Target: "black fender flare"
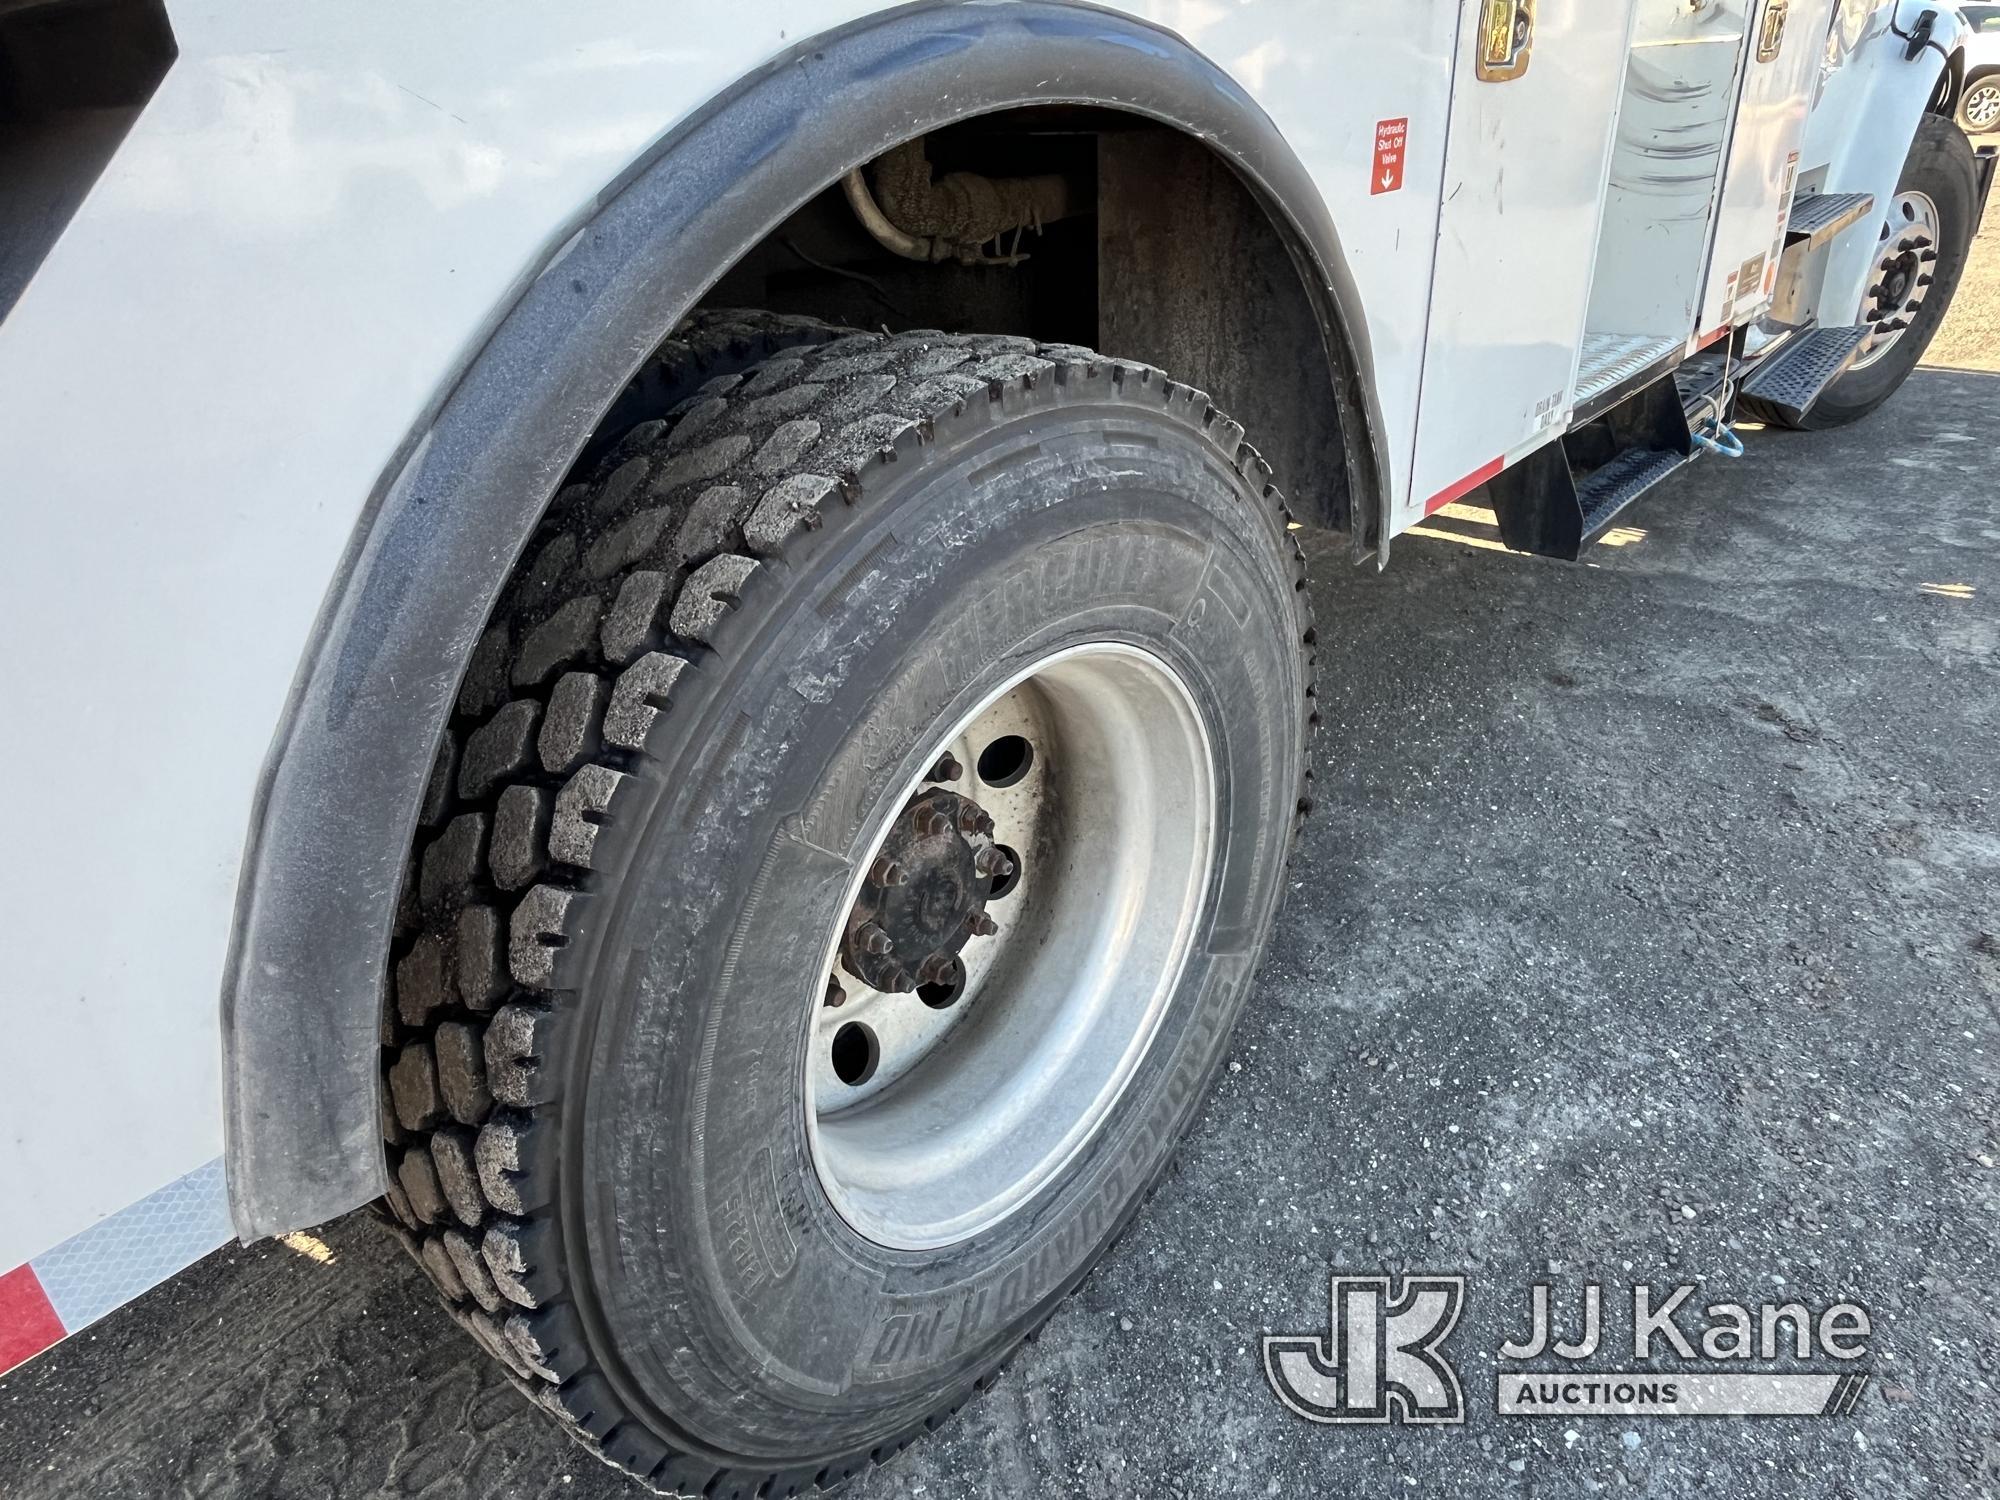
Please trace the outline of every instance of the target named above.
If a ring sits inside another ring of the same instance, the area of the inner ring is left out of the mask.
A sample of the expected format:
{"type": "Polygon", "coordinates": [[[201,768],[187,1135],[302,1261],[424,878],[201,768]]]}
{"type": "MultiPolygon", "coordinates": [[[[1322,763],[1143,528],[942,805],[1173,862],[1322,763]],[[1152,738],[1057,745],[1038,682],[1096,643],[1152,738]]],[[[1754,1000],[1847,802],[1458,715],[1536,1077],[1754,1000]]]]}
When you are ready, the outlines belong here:
{"type": "Polygon", "coordinates": [[[221,993],[227,1166],[235,1228],[247,1240],[321,1222],[377,1196],[386,1184],[377,1105],[379,1009],[398,893],[422,792],[464,668],[498,594],[573,457],[639,364],[734,261],[809,197],[898,142],[962,119],[1028,104],[1084,104],[1122,110],[1197,136],[1233,166],[1283,234],[1322,325],[1334,397],[1346,434],[1356,544],[1372,540],[1384,491],[1381,423],[1360,300],[1324,201],[1268,116],[1228,74],[1168,30],[1070,0],[964,5],[926,0],[798,43],[676,126],[599,194],[528,275],[452,383],[418,420],[370,495],[324,604],[258,785],[221,993]]]}
{"type": "Polygon", "coordinates": [[[1955,117],[1958,105],[1968,81],[1965,53],[1962,45],[1953,48],[1946,58],[1946,63],[1939,81],[1938,90],[1930,112],[1955,117]]]}

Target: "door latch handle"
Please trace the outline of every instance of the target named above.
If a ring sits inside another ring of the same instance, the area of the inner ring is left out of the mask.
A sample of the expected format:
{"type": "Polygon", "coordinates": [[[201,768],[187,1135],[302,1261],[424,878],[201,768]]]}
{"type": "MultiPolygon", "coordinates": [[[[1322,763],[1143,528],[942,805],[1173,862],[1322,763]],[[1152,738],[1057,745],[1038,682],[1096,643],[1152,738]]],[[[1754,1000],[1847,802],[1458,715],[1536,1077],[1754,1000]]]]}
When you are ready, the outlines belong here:
{"type": "Polygon", "coordinates": [[[1776,59],[1781,51],[1788,14],[1789,0],[1768,0],[1760,31],[1757,59],[1761,63],[1767,63],[1776,59]]]}
{"type": "Polygon", "coordinates": [[[1536,0],[1483,0],[1478,41],[1477,77],[1480,81],[1503,82],[1519,78],[1527,72],[1532,52],[1536,0]]]}

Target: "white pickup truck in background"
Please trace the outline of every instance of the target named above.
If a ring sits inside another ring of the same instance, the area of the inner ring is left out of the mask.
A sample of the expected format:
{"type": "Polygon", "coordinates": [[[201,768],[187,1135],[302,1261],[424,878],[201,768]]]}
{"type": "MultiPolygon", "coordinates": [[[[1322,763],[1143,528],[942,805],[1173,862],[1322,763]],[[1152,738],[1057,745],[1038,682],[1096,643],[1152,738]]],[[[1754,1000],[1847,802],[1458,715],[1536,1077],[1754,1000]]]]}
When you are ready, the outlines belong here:
{"type": "Polygon", "coordinates": [[[473,1337],[592,1448],[661,1489],[766,1495],[833,1483],[923,1434],[984,1385],[1102,1254],[1166,1165],[1249,993],[1319,757],[1343,756],[1314,688],[1339,659],[1308,618],[1297,528],[1332,528],[1376,566],[1427,516],[1478,505],[1511,549],[1571,560],[1744,419],[1811,429],[1856,421],[1894,395],[1945,316],[1994,170],[1962,133],[2000,126],[2000,7],[1887,0],[1252,0],[1242,4],[769,0],[723,9],[602,1],[449,15],[421,7],[57,0],[0,9],[0,502],[7,535],[0,666],[18,789],[7,868],[9,1081],[0,1112],[0,1370],[30,1357],[223,1243],[300,1229],[374,1200],[473,1337]]]}
{"type": "Polygon", "coordinates": [[[2000,4],[1979,3],[1958,7],[1966,29],[1963,41],[1963,83],[1956,115],[1962,128],[1975,135],[1985,135],[2000,129],[2000,4]]]}

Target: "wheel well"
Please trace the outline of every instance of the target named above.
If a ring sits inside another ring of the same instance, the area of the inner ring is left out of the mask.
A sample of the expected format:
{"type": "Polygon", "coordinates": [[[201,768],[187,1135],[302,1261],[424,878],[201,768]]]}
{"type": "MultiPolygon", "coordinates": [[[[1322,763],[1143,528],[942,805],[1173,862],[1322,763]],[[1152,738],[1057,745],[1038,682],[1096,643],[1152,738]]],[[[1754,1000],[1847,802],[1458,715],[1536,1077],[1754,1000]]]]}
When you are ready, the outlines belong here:
{"type": "Polygon", "coordinates": [[[1963,48],[1956,48],[1948,54],[1946,63],[1928,112],[1949,116],[1955,113],[1965,85],[1968,81],[1963,48]]]}
{"type": "Polygon", "coordinates": [[[1332,386],[1298,373],[1335,362],[1279,225],[1215,151],[1178,130],[1113,110],[1059,106],[1003,111],[934,131],[879,157],[860,177],[863,204],[882,194],[888,220],[925,212],[882,190],[894,181],[931,180],[940,203],[920,236],[871,233],[841,184],[830,185],[794,211],[722,274],[700,305],[801,313],[856,327],[1018,334],[1143,360],[1206,390],[1218,407],[1244,421],[1298,514],[1309,523],[1346,531],[1353,516],[1346,435],[1332,386]],[[987,209],[962,240],[931,231],[987,209]],[[1059,217],[1041,218],[1028,186],[1038,184],[1059,217]]]}
{"type": "MultiPolygon", "coordinates": [[[[549,240],[546,255],[383,467],[323,605],[254,800],[222,993],[226,1151],[233,1218],[247,1238],[318,1223],[382,1192],[378,1059],[384,973],[407,851],[452,705],[488,619],[563,477],[644,363],[701,298],[776,302],[825,289],[773,274],[773,253],[833,281],[804,226],[849,232],[830,216],[831,189],[855,168],[922,136],[938,151],[1072,152],[1100,177],[1075,230],[1046,225],[1037,294],[979,312],[1040,327],[1092,327],[1109,350],[1164,364],[1249,420],[1306,517],[1349,522],[1358,549],[1374,545],[1384,465],[1368,330],[1347,256],[1312,177],[1268,116],[1234,79],[1171,32],[1118,12],[1064,0],[973,6],[920,0],[805,39],[673,127],[549,240]],[[1172,169],[1162,194],[1143,174],[1172,169]]],[[[908,312],[913,325],[958,319],[933,284],[908,312]]],[[[861,246],[858,275],[873,276],[874,253],[861,246]]]]}

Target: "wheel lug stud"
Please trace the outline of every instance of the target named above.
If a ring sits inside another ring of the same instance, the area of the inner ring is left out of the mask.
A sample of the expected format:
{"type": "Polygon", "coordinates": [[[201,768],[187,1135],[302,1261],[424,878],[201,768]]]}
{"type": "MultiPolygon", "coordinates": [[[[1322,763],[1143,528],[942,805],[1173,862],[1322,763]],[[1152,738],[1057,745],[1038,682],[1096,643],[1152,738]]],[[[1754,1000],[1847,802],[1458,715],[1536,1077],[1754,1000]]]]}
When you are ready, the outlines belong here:
{"type": "Polygon", "coordinates": [[[894,887],[906,883],[908,876],[907,868],[888,856],[877,857],[871,869],[870,878],[877,886],[894,887]]]}
{"type": "Polygon", "coordinates": [[[957,781],[963,775],[963,765],[948,753],[940,758],[931,769],[926,779],[932,782],[957,781]]]}
{"type": "Polygon", "coordinates": [[[967,917],[965,926],[973,936],[988,936],[998,931],[998,924],[982,912],[974,912],[967,917]]]}
{"type": "Polygon", "coordinates": [[[892,946],[892,941],[888,933],[877,923],[869,922],[863,926],[858,936],[860,944],[864,951],[872,955],[878,955],[888,952],[892,946]]]}
{"type": "Polygon", "coordinates": [[[974,871],[981,876],[1003,878],[1013,873],[1014,864],[995,847],[990,845],[980,849],[974,858],[974,871]]]}
{"type": "Polygon", "coordinates": [[[905,969],[898,967],[885,976],[885,989],[891,993],[907,993],[916,989],[917,981],[905,969]]]}

